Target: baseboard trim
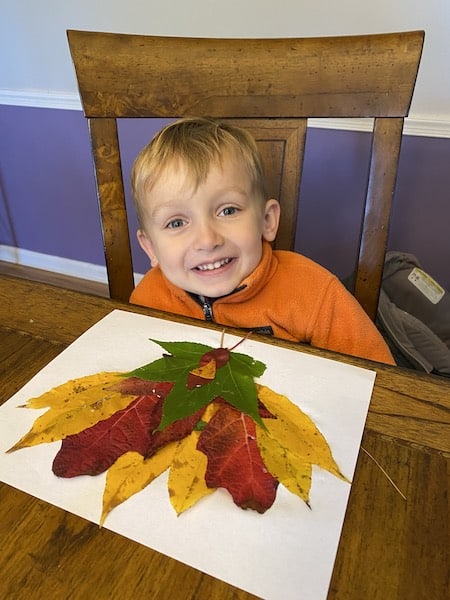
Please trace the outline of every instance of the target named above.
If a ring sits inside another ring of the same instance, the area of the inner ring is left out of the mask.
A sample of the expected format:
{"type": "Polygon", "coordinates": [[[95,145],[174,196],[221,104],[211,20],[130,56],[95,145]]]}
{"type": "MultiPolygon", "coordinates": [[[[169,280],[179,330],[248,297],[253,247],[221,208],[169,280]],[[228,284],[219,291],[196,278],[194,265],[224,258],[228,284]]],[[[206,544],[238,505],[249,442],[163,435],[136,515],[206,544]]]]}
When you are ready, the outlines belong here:
{"type": "MultiPolygon", "coordinates": [[[[40,253],[7,245],[0,245],[0,260],[6,262],[13,264],[51,272],[97,283],[106,284],[108,283],[106,267],[101,265],[40,253]]],[[[134,274],[136,284],[142,279],[143,275],[138,273],[134,274]]]]}
{"type": "Polygon", "coordinates": [[[10,246],[0,245],[0,260],[19,265],[49,271],[60,274],[105,284],[107,283],[106,267],[94,264],[36,252],[10,246]]]}
{"type": "MultiPolygon", "coordinates": [[[[16,90],[0,89],[0,105],[12,105],[17,106],[73,110],[82,111],[81,103],[78,95],[72,93],[35,90],[16,90]]],[[[405,119],[404,134],[414,136],[444,138],[450,138],[450,115],[446,118],[436,118],[420,115],[413,115],[405,119]]],[[[317,128],[356,131],[371,131],[372,119],[309,119],[309,126],[317,128]]]]}

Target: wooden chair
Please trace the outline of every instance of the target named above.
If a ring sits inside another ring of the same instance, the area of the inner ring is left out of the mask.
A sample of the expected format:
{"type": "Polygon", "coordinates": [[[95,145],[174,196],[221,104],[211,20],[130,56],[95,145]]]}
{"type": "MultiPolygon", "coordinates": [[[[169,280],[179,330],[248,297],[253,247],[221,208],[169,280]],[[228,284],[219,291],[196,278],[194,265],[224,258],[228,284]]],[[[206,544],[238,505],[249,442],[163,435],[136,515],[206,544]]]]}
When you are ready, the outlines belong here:
{"type": "Polygon", "coordinates": [[[371,35],[294,39],[221,39],[160,37],[69,30],[68,38],[85,116],[89,121],[111,298],[127,301],[133,286],[133,273],[117,132],[117,118],[204,116],[230,119],[248,128],[258,141],[266,168],[269,192],[281,201],[282,217],[275,248],[294,249],[298,202],[308,118],[373,117],[374,121],[370,165],[361,231],[359,253],[356,262],[353,292],[371,318],[375,318],[386,248],[392,200],[396,177],[404,117],[408,115],[425,35],[421,31],[371,35]]]}

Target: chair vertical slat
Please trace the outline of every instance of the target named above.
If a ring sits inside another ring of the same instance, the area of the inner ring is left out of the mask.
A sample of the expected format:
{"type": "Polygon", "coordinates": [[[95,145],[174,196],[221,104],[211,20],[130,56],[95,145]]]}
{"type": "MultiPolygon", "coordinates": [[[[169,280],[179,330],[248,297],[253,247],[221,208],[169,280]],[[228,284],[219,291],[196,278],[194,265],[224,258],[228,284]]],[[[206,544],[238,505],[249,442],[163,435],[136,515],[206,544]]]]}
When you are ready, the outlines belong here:
{"type": "Polygon", "coordinates": [[[273,244],[274,249],[294,250],[297,223],[298,203],[306,137],[307,125],[307,119],[281,119],[229,119],[228,121],[247,130],[256,140],[265,171],[268,196],[277,199],[281,205],[281,211],[280,224],[276,239],[273,244]]]}
{"type": "Polygon", "coordinates": [[[372,143],[368,184],[360,241],[360,247],[358,263],[356,273],[354,295],[372,319],[374,320],[376,315],[388,237],[392,201],[395,188],[403,125],[403,118],[375,118],[372,143]]]}
{"type": "Polygon", "coordinates": [[[127,302],[134,286],[134,282],[127,216],[122,176],[121,163],[118,140],[117,123],[114,118],[102,119],[94,118],[89,120],[89,124],[97,184],[98,200],[102,226],[102,231],[110,293],[112,299],[127,302]]]}
{"type": "Polygon", "coordinates": [[[281,215],[279,229],[274,244],[274,249],[294,250],[299,207],[299,197],[304,158],[305,143],[306,143],[307,119],[298,119],[296,126],[286,138],[284,146],[283,168],[281,180],[281,188],[279,198],[281,206],[281,215]]]}

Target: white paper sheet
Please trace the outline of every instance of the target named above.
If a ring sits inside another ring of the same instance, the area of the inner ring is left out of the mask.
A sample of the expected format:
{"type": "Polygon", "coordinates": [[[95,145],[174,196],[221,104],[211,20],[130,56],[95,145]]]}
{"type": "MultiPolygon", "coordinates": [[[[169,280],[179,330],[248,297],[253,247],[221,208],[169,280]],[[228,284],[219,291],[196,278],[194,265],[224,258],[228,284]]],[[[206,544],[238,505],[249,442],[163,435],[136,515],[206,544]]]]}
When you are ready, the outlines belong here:
{"type": "MultiPolygon", "coordinates": [[[[309,508],[296,496],[279,486],[275,504],[264,515],[238,508],[225,490],[218,490],[178,517],[169,502],[166,473],[109,514],[103,526],[262,598],[317,600],[326,599],[350,489],[349,484],[318,468],[314,468],[309,508]]],[[[122,311],[113,311],[83,335],[40,372],[0,409],[0,479],[14,487],[94,522],[99,523],[105,475],[59,479],[52,474],[51,464],[61,442],[45,444],[8,453],[4,453],[25,434],[42,411],[17,407],[29,399],[73,378],[103,371],[127,371],[161,357],[161,348],[148,340],[195,341],[217,347],[220,342],[220,332],[152,318],[122,311]]],[[[375,377],[375,372],[281,348],[248,339],[238,349],[268,365],[260,382],[285,395],[311,417],[325,437],[342,472],[348,479],[352,479],[375,377]]],[[[230,347],[239,339],[226,335],[224,345],[230,347]]]]}

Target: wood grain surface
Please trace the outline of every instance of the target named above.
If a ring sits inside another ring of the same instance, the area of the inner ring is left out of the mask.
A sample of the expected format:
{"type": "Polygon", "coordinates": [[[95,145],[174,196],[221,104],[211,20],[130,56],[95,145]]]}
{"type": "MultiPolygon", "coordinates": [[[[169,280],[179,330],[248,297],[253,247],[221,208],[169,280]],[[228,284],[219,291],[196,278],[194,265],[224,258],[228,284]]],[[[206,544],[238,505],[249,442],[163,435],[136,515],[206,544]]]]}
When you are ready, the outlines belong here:
{"type": "MultiPolygon", "coordinates": [[[[448,597],[450,532],[449,525],[450,471],[450,384],[449,380],[274,340],[260,338],[270,343],[375,369],[377,373],[374,391],[358,461],[328,598],[336,600],[443,600],[448,597]],[[380,465],[398,487],[401,495],[381,470],[380,465]]],[[[203,600],[210,599],[238,600],[253,598],[249,594],[129,540],[10,487],[0,483],[0,538],[3,542],[0,557],[0,599],[132,599],[143,598],[203,600]]],[[[116,307],[165,318],[169,315],[39,283],[2,276],[0,280],[0,403],[4,402],[84,331],[116,307]]],[[[307,552],[307,540],[299,540],[298,552],[307,552]]]]}

